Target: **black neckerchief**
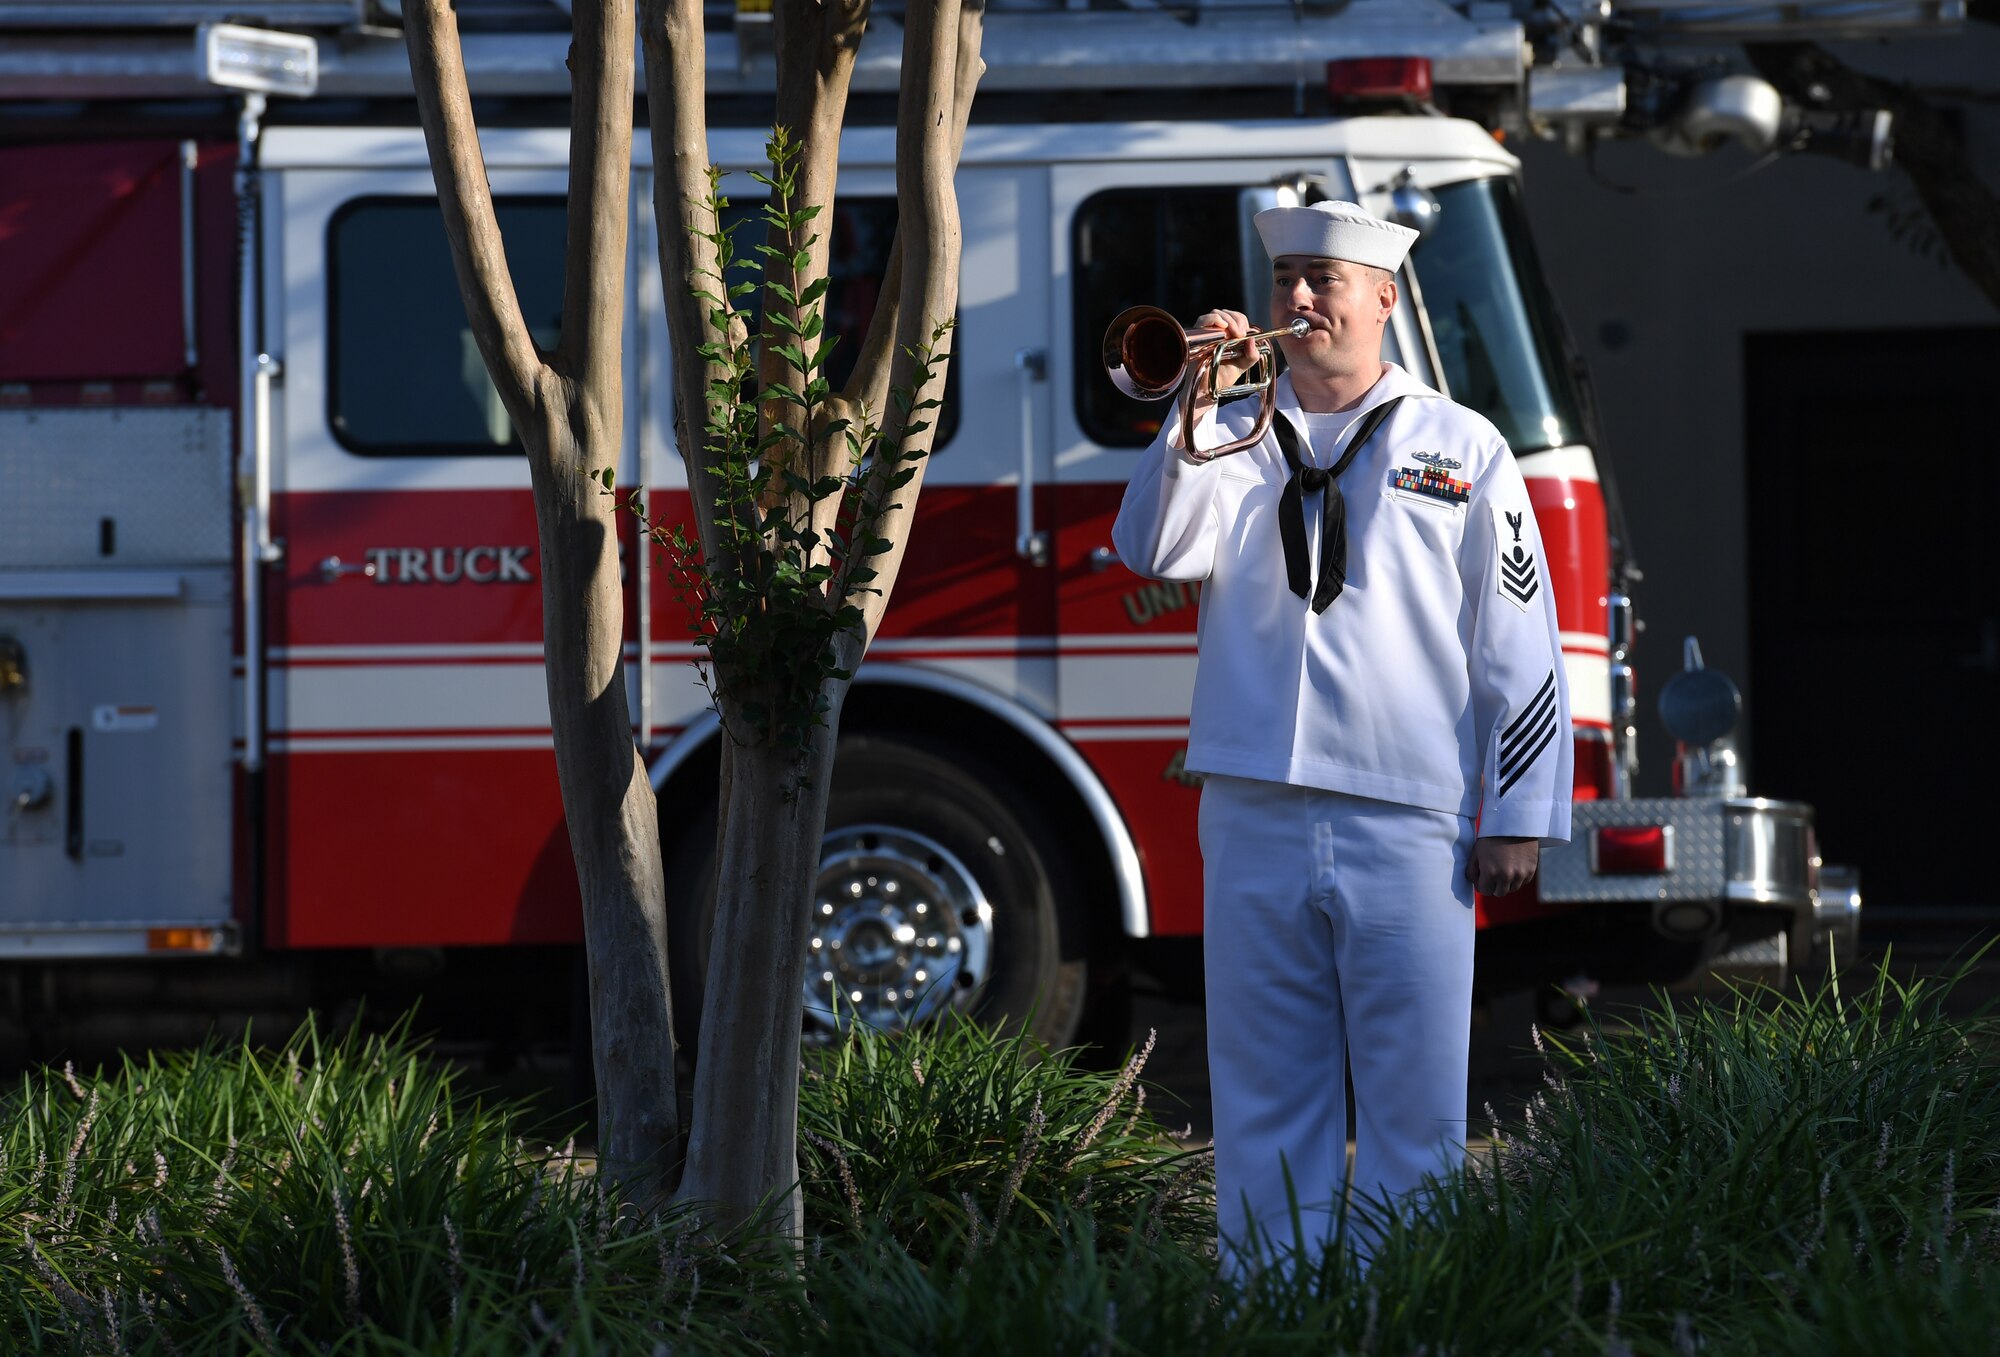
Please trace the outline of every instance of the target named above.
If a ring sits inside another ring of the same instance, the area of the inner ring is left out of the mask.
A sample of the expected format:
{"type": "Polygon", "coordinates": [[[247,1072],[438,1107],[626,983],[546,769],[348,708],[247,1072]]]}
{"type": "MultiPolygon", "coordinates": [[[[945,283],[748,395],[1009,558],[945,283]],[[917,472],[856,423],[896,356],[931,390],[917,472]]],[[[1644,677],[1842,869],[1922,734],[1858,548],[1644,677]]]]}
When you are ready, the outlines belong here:
{"type": "Polygon", "coordinates": [[[1292,474],[1281,495],[1278,515],[1289,586],[1302,599],[1310,592],[1312,612],[1321,614],[1342,591],[1346,578],[1346,508],[1337,479],[1403,398],[1399,395],[1363,414],[1337,463],[1328,470],[1305,465],[1300,455],[1297,432],[1282,411],[1275,416],[1272,427],[1292,474]],[[1311,584],[1302,503],[1304,493],[1325,491],[1320,576],[1316,589],[1311,584]]]}

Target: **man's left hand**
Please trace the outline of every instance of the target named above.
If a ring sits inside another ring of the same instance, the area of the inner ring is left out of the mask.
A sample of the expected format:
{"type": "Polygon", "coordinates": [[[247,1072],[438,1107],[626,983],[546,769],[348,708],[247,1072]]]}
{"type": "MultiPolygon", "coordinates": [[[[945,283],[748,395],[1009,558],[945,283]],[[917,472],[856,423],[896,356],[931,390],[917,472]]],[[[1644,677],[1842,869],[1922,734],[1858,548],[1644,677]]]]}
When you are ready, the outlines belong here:
{"type": "Polygon", "coordinates": [[[1467,865],[1466,874],[1479,892],[1492,897],[1509,895],[1525,887],[1537,875],[1539,855],[1539,839],[1530,837],[1482,837],[1477,839],[1467,865]]]}

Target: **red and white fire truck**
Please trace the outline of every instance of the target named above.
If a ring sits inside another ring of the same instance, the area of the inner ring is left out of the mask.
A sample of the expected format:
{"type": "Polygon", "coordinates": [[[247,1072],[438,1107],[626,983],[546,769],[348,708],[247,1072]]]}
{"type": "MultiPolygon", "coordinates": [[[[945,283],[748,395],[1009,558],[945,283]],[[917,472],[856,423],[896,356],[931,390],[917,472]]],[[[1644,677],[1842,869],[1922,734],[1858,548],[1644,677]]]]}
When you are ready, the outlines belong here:
{"type": "MultiPolygon", "coordinates": [[[[491,1007],[529,1006],[582,936],[544,696],[536,535],[525,460],[473,346],[454,287],[392,0],[16,0],[0,9],[0,431],[0,1004],[71,1031],[123,1007],[163,1038],[218,1011],[289,1012],[370,971],[469,976],[491,1007]]],[[[1164,411],[1120,396],[1100,369],[1099,337],[1115,312],[1142,301],[1185,315],[1262,295],[1252,213],[1274,203],[1346,198],[1420,226],[1386,356],[1495,421],[1521,460],[1547,547],[1574,708],[1576,841],[1546,855],[1538,891],[1479,904],[1487,990],[1579,977],[1675,979],[1732,947],[1795,948],[1855,928],[1858,892],[1818,864],[1808,807],[1752,798],[1734,773],[1735,691],[1717,674],[1677,679],[1678,797],[1635,800],[1630,556],[1583,374],[1529,240],[1511,136],[1645,133],[1685,150],[1728,137],[1881,156],[1884,123],[1811,124],[1765,84],[1704,66],[1607,64],[1606,35],[1670,47],[1690,11],[1671,0],[1571,10],[1397,0],[1276,8],[1202,0],[1178,8],[993,0],[978,109],[958,178],[966,253],[947,407],[895,606],[846,707],[806,989],[814,1023],[831,1000],[890,1026],[946,1005],[1018,1012],[1038,995],[1041,1032],[1066,1040],[1092,997],[1111,992],[1129,940],[1200,932],[1195,779],[1183,771],[1199,591],[1127,573],[1109,544],[1120,491],[1164,411]]],[[[551,0],[459,0],[492,187],[525,314],[546,343],[559,319],[566,180],[567,16],[551,0]]],[[[708,944],[692,905],[709,873],[716,736],[678,596],[653,553],[626,542],[628,698],[660,798],[683,989],[708,944]]],[[[833,233],[829,327],[852,336],[867,323],[892,231],[896,6],[882,3],[858,72],[833,233]]],[[[634,143],[621,483],[647,485],[655,517],[683,514],[645,136],[634,143]]],[[[770,115],[768,13],[712,14],[713,153],[746,213],[770,115]]],[[[1949,22],[1953,6],[1881,4],[1881,25],[1949,22]]]]}

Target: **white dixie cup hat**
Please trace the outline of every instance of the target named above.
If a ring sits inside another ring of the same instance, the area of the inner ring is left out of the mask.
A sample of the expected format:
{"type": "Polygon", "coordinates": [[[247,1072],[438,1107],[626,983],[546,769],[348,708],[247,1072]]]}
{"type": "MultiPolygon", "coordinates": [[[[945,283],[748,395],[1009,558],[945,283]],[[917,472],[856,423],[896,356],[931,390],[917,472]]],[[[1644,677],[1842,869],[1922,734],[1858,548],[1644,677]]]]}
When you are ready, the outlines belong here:
{"type": "Polygon", "coordinates": [[[1355,203],[1338,201],[1324,201],[1305,206],[1274,207],[1258,212],[1253,220],[1264,245],[1273,260],[1286,255],[1343,260],[1395,272],[1400,268],[1419,231],[1373,216],[1355,203]]]}

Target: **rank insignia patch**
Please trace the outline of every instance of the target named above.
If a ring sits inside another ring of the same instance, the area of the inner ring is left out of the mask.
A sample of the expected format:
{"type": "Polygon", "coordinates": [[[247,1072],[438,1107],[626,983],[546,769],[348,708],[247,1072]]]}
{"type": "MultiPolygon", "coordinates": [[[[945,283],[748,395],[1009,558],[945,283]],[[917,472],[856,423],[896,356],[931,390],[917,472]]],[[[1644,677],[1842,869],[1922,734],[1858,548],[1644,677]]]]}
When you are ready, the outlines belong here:
{"type": "Polygon", "coordinates": [[[1540,584],[1536,558],[1522,534],[1528,510],[1510,511],[1496,505],[1493,510],[1496,542],[1498,587],[1500,594],[1526,612],[1539,592],[1540,584]]]}
{"type": "MultiPolygon", "coordinates": [[[[1421,469],[1408,467],[1394,469],[1390,475],[1390,487],[1396,491],[1421,495],[1448,504],[1464,504],[1469,500],[1470,483],[1453,477],[1439,466],[1426,466],[1421,469]]],[[[1449,459],[1439,459],[1455,469],[1459,464],[1449,459]]],[[[1419,453],[1416,460],[1429,461],[1427,455],[1419,453]]]]}

